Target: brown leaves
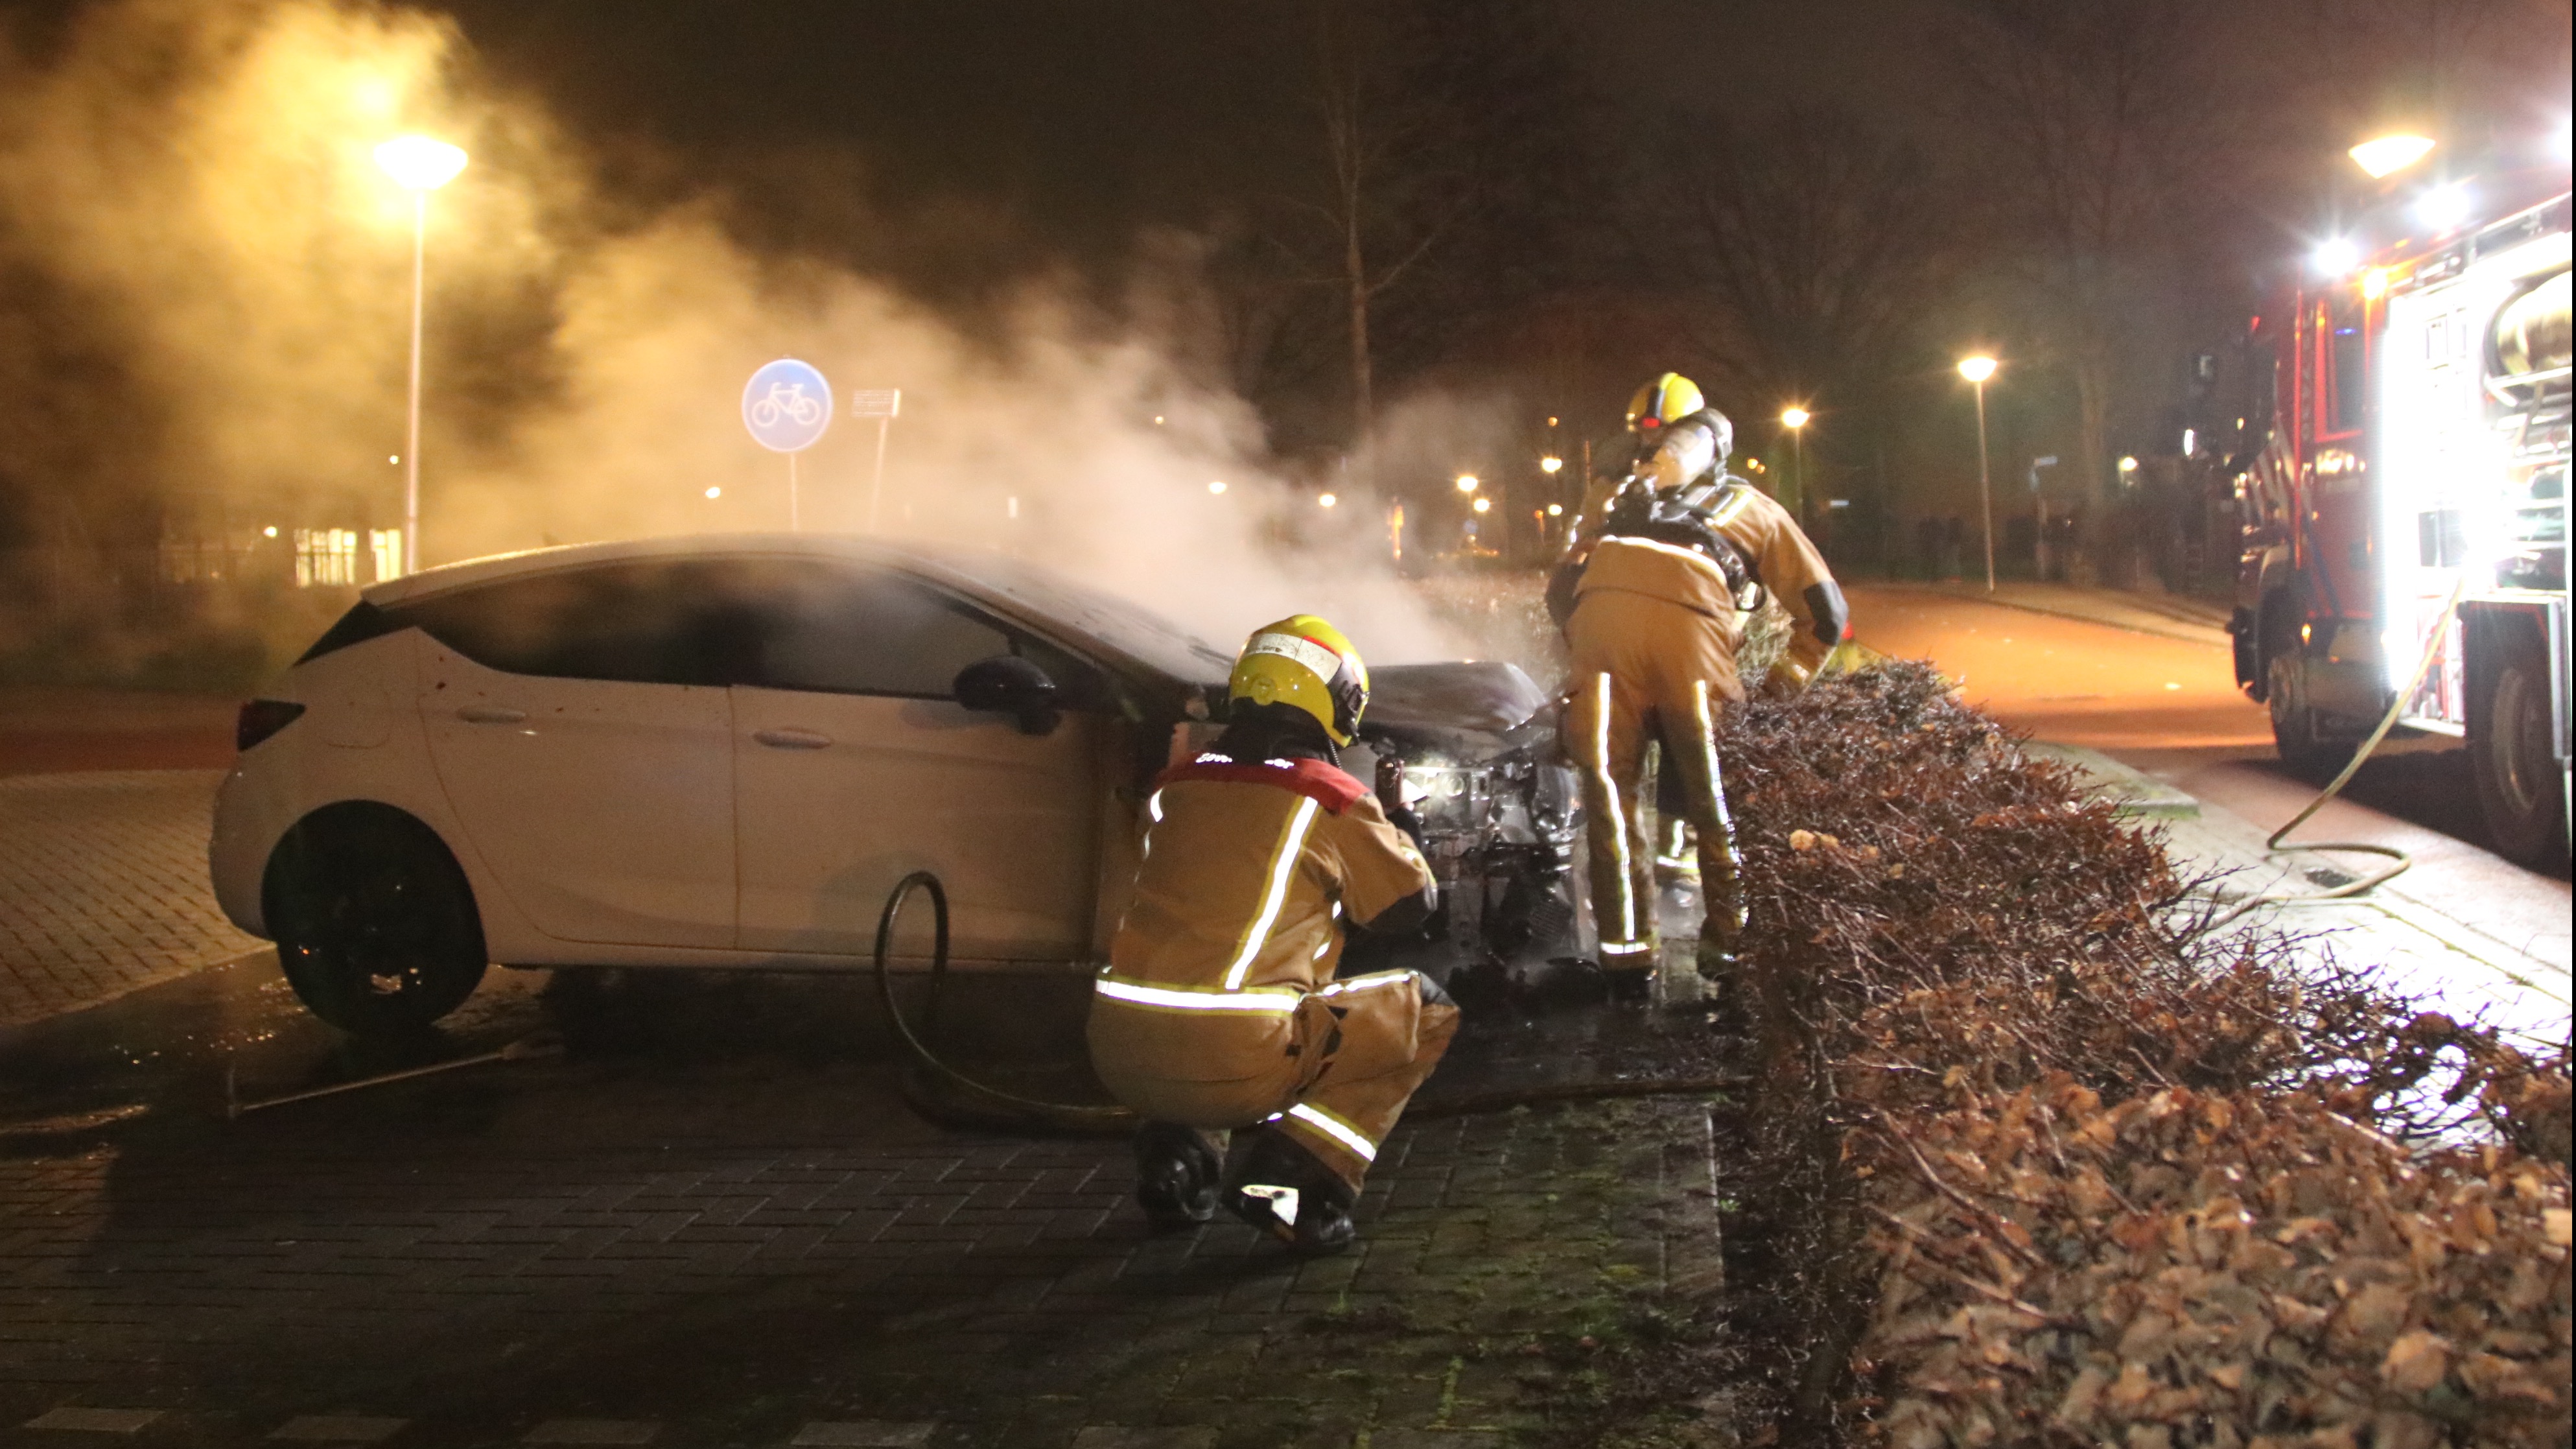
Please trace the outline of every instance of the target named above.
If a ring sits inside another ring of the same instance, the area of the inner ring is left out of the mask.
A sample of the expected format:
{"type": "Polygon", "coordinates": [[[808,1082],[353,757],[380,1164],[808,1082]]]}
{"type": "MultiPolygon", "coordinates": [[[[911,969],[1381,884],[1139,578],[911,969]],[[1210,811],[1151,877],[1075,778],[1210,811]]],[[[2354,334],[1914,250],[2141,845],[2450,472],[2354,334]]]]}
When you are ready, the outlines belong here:
{"type": "Polygon", "coordinates": [[[1838,1411],[1816,1409],[1811,1373],[1783,1422],[1801,1433],[1831,1421],[1871,1442],[2429,1446],[2444,1442],[2565,1443],[2570,1349],[2567,1062],[2537,1062],[2484,1032],[2409,1006],[2356,973],[2286,971],[2279,940],[2211,934],[2156,838],[2082,796],[2064,770],[2022,759],[1994,725],[1942,696],[1928,670],[1900,666],[1822,684],[1795,701],[1730,712],[1724,759],[1731,781],[1760,783],[1737,799],[1753,920],[1746,939],[1772,1071],[1760,1122],[1784,1155],[1767,1193],[1773,1231],[1806,1252],[1760,1320],[1821,1362],[1864,1364],[1838,1411]],[[2438,1126],[2449,1149],[2413,1147],[2438,1126]]]}

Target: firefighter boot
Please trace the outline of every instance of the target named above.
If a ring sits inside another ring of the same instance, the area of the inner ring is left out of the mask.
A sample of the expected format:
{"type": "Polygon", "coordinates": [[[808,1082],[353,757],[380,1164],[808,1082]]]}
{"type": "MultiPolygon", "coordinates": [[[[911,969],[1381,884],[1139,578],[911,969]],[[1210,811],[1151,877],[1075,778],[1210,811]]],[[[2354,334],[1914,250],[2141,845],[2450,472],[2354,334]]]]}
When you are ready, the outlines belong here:
{"type": "Polygon", "coordinates": [[[1204,1134],[1185,1126],[1163,1122],[1147,1122],[1140,1127],[1134,1140],[1137,1169],[1137,1199],[1156,1230],[1177,1230],[1209,1222],[1214,1216],[1222,1179],[1222,1156],[1204,1134]]]}
{"type": "Polygon", "coordinates": [[[1283,1242],[1311,1253],[1333,1253],[1346,1249],[1356,1236],[1351,1214],[1357,1193],[1332,1171],[1283,1133],[1267,1131],[1259,1133],[1236,1176],[1236,1184],[1226,1195],[1227,1207],[1242,1219],[1283,1242]]]}

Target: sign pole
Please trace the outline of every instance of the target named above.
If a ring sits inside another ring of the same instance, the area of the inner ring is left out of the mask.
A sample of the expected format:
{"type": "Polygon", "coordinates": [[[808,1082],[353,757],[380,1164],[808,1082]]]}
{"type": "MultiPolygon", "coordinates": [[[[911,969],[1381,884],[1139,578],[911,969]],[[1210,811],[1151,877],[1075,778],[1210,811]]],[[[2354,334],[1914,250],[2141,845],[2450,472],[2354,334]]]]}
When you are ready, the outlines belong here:
{"type": "Polygon", "coordinates": [[[789,479],[790,531],[801,532],[801,522],[797,455],[792,452],[787,455],[789,479]]]}

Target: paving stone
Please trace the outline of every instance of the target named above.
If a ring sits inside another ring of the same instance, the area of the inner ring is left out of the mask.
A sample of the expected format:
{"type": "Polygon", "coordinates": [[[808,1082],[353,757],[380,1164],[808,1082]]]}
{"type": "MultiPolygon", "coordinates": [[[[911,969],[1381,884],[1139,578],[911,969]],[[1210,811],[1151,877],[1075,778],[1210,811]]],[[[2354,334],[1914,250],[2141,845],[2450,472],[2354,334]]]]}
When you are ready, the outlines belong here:
{"type": "Polygon", "coordinates": [[[259,949],[262,943],[232,927],[215,903],[205,858],[220,770],[101,772],[0,777],[0,1028],[111,1000],[135,989],[259,949]]]}
{"type": "Polygon", "coordinates": [[[1079,1431],[1073,1441],[1073,1449],[1213,1449],[1219,1432],[1213,1427],[1144,1428],[1111,1426],[1089,1426],[1079,1431]]]}
{"type": "Polygon", "coordinates": [[[399,1418],[337,1415],[309,1415],[292,1419],[267,1436],[274,1440],[337,1443],[373,1443],[390,1437],[404,1428],[409,1421],[399,1418]]]}
{"type": "Polygon", "coordinates": [[[931,1422],[905,1423],[881,1421],[816,1421],[804,1425],[789,1443],[799,1449],[901,1449],[918,1449],[929,1444],[939,1425],[931,1422]]]}
{"type": "Polygon", "coordinates": [[[163,1416],[158,1411],[61,1406],[26,1422],[24,1427],[34,1429],[123,1434],[135,1434],[163,1416]]]}
{"type": "Polygon", "coordinates": [[[652,1443],[661,1427],[655,1422],[600,1419],[569,1418],[548,1420],[529,1432],[520,1442],[531,1444],[588,1445],[642,1445],[652,1443]]]}

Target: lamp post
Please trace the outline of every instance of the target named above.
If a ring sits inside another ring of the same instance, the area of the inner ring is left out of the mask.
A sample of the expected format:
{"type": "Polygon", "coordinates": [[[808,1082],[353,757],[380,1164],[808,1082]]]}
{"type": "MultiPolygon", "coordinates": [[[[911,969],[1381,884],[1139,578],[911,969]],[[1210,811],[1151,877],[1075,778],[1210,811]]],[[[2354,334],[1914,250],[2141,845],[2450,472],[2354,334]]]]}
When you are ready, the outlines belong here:
{"type": "Polygon", "coordinates": [[[413,193],[415,201],[415,236],[410,341],[403,548],[403,568],[406,575],[419,570],[419,469],[426,209],[428,193],[451,181],[467,165],[467,154],[460,148],[425,136],[407,135],[383,143],[373,151],[376,162],[395,182],[413,193]]]}
{"type": "Polygon", "coordinates": [[[1996,588],[1992,527],[1991,493],[1986,422],[1982,389],[1996,372],[1998,364],[1991,356],[1976,354],[1963,359],[1957,364],[1960,375],[1971,383],[1975,391],[1983,544],[1987,589],[1991,594],[1996,588]]]}
{"type": "Polygon", "coordinates": [[[1802,407],[1793,405],[1782,411],[1781,421],[1791,432],[1793,443],[1794,474],[1799,505],[1804,506],[1803,428],[1812,415],[1802,407]]]}

